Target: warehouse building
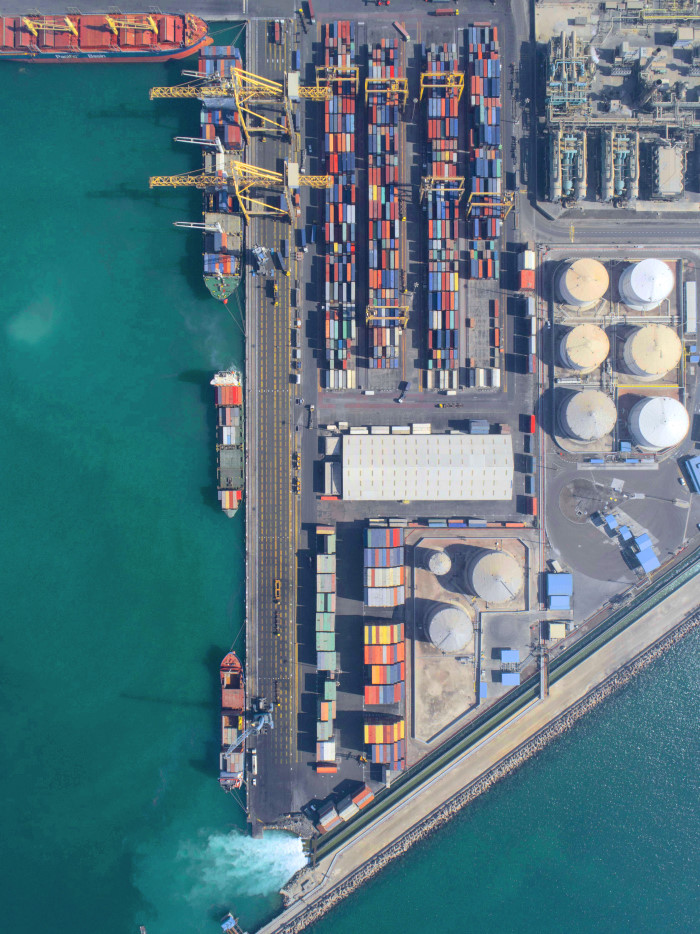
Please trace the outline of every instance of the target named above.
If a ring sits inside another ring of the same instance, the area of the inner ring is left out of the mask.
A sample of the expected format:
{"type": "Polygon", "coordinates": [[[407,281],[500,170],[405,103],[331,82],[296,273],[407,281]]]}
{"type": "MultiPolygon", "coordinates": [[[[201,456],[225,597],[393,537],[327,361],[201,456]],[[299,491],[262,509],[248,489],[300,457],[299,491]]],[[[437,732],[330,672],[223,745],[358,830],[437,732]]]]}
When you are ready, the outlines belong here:
{"type": "Polygon", "coordinates": [[[414,434],[370,435],[344,435],[342,456],[343,472],[343,500],[406,501],[477,501],[510,500],[513,495],[513,453],[510,435],[418,435],[414,434]]]}

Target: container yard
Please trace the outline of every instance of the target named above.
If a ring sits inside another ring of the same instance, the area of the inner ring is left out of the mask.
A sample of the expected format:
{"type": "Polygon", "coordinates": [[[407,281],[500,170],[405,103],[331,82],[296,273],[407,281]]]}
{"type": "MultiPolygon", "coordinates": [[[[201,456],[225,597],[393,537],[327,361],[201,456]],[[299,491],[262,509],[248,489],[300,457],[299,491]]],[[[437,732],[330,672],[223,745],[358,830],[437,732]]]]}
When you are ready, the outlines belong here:
{"type": "MultiPolygon", "coordinates": [[[[623,503],[647,488],[631,474],[605,476],[584,489],[589,471],[654,465],[655,495],[633,497],[646,525],[627,515],[617,523],[662,554],[674,544],[651,510],[690,430],[688,376],[696,362],[693,257],[579,248],[575,226],[554,228],[555,247],[542,235],[530,190],[533,85],[517,60],[522,42],[510,13],[494,13],[493,22],[473,22],[468,12],[431,6],[403,22],[369,15],[356,23],[304,4],[294,17],[255,20],[243,55],[227,45],[204,49],[189,95],[201,101],[202,170],[179,177],[204,193],[203,233],[205,285],[220,300],[245,293],[246,447],[239,450],[230,401],[217,400],[220,462],[238,452],[247,495],[220,488],[222,507],[246,506],[246,720],[253,729],[260,700],[273,704],[274,721],[255,734],[255,774],[240,797],[255,833],[274,826],[308,836],[310,853],[328,851],[457,735],[488,718],[533,677],[547,691],[548,653],[575,640],[611,590],[599,532],[587,515],[589,501],[623,503]],[[573,583],[553,604],[539,581],[553,561],[573,583]],[[585,546],[579,552],[571,546],[555,523],[567,507],[585,546]]],[[[633,184],[643,145],[629,133],[616,142],[617,190],[633,184]]],[[[634,555],[617,571],[616,589],[648,572],[634,555]]],[[[572,191],[584,184],[575,152],[564,174],[572,191]]],[[[656,161],[666,179],[674,158],[664,151],[656,161]]]]}

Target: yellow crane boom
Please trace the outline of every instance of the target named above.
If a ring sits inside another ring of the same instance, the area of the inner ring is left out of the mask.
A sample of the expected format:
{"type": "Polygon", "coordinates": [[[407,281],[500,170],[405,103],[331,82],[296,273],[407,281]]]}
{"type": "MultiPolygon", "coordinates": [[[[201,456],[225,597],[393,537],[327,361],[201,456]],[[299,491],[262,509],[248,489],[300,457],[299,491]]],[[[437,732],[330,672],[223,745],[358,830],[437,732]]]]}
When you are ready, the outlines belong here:
{"type": "Polygon", "coordinates": [[[105,21],[114,35],[118,35],[119,28],[136,29],[141,29],[158,33],[158,26],[153,16],[147,15],[140,19],[125,17],[114,17],[106,14],[105,21]]]}
{"type": "Polygon", "coordinates": [[[77,27],[68,16],[63,17],[43,17],[39,18],[35,17],[31,18],[27,17],[23,17],[22,22],[34,37],[38,37],[38,29],[47,29],[53,31],[67,31],[78,37],[79,33],[77,27]]]}

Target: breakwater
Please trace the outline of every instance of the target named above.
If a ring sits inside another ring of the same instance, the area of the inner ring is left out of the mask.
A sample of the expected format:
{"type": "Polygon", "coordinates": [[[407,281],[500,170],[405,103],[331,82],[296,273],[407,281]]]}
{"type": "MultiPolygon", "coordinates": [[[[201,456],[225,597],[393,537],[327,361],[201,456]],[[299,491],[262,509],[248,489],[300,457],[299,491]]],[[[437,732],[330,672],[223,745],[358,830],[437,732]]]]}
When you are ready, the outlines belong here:
{"type": "MultiPolygon", "coordinates": [[[[429,815],[366,862],[325,894],[307,904],[296,917],[276,928],[279,934],[295,934],[317,921],[339,901],[352,893],[394,859],[407,851],[409,847],[423,839],[457,814],[460,810],[503,778],[557,737],[572,727],[579,719],[628,682],[690,632],[700,626],[700,613],[694,611],[668,633],[644,650],[591,691],[572,705],[558,717],[498,762],[458,793],[433,810],[429,815]]],[[[292,881],[299,883],[305,877],[307,886],[311,888],[311,871],[305,868],[292,881]]]]}

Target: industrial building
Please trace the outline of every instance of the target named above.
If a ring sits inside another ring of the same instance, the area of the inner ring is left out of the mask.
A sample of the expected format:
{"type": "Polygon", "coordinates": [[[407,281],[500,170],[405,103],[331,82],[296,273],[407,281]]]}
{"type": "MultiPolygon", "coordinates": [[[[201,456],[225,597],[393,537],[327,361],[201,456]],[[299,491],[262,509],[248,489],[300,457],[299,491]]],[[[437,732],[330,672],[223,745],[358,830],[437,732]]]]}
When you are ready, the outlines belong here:
{"type": "Polygon", "coordinates": [[[459,433],[442,435],[394,434],[348,434],[343,437],[342,462],[343,466],[342,495],[344,500],[436,501],[440,500],[463,501],[510,500],[513,494],[513,453],[510,435],[468,435],[459,433]]]}
{"type": "Polygon", "coordinates": [[[666,325],[654,323],[636,329],[625,340],[623,350],[624,365],[630,373],[643,380],[651,380],[660,379],[678,365],[682,354],[682,343],[675,331],[666,325]]]}
{"type": "Polygon", "coordinates": [[[690,423],[687,409],[678,400],[665,396],[654,396],[641,399],[631,409],[629,419],[629,428],[636,444],[647,450],[656,451],[673,447],[680,443],[687,435],[690,423]]]}
{"type": "Polygon", "coordinates": [[[639,134],[635,131],[619,131],[614,128],[609,128],[601,131],[601,200],[605,202],[617,201],[624,199],[632,201],[638,198],[639,192],[639,134]]]}
{"type": "Polygon", "coordinates": [[[587,389],[569,394],[560,411],[559,416],[562,431],[570,438],[577,442],[586,443],[600,441],[612,432],[617,420],[617,411],[613,399],[600,390],[587,389]]]}
{"type": "Polygon", "coordinates": [[[629,266],[623,272],[619,281],[620,300],[631,310],[642,312],[650,311],[656,308],[671,295],[674,287],[675,277],[669,265],[664,261],[653,258],[647,258],[629,266]]]}
{"type": "Polygon", "coordinates": [[[565,366],[580,373],[588,373],[600,367],[607,357],[610,349],[609,338],[603,329],[593,324],[585,323],[568,330],[560,342],[560,356],[565,366]]]}
{"type": "Polygon", "coordinates": [[[580,310],[590,309],[603,298],[609,287],[609,276],[605,267],[600,261],[590,258],[579,258],[565,262],[557,271],[555,278],[555,289],[558,300],[564,304],[572,306],[580,310]]]}
{"type": "Polygon", "coordinates": [[[490,604],[506,604],[513,600],[522,592],[524,584],[524,572],[522,566],[514,556],[508,552],[474,548],[474,552],[468,561],[466,569],[465,582],[468,589],[474,596],[490,604]]]}

